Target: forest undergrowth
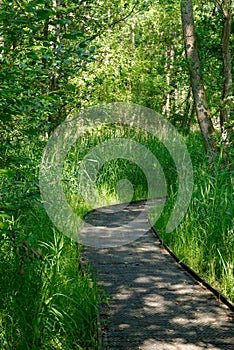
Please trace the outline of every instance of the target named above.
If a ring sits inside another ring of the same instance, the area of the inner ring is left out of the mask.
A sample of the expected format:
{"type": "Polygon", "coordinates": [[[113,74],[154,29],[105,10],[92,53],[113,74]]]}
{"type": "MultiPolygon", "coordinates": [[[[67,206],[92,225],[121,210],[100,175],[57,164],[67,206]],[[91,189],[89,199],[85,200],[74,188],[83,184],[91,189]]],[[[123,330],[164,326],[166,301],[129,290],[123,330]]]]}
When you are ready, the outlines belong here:
{"type": "MultiPolygon", "coordinates": [[[[107,302],[108,297],[96,281],[95,274],[82,260],[82,246],[68,237],[54,226],[46,212],[40,191],[39,172],[43,151],[51,134],[65,121],[87,108],[120,101],[145,107],[160,114],[180,132],[192,159],[194,180],[193,193],[187,213],[177,228],[169,234],[165,229],[177,199],[180,184],[175,162],[165,146],[146,132],[113,124],[87,131],[71,148],[63,164],[62,184],[67,201],[76,215],[82,217],[93,207],[148,198],[148,185],[144,171],[133,160],[137,153],[133,146],[129,159],[114,157],[100,167],[91,180],[97,190],[94,197],[92,185],[86,186],[85,170],[81,179],[80,168],[82,161],[98,144],[115,137],[123,137],[144,145],[160,164],[166,183],[168,200],[158,221],[154,224],[162,238],[181,259],[234,303],[234,244],[233,221],[234,206],[233,181],[233,78],[233,29],[231,23],[233,12],[231,1],[180,1],[80,1],[30,0],[25,2],[2,0],[0,4],[0,214],[0,350],[43,349],[66,350],[98,350],[99,303],[107,302]],[[217,151],[217,142],[226,139],[226,145],[219,143],[217,155],[210,160],[206,154],[217,151]],[[195,53],[190,61],[186,48],[195,53]],[[190,28],[194,34],[186,35],[185,28],[190,28]],[[194,92],[199,87],[199,97],[194,92]],[[188,11],[181,5],[186,3],[188,11]]],[[[157,211],[150,212],[152,222],[157,211]]]]}
{"type": "Polygon", "coordinates": [[[24,139],[15,153],[13,146],[5,155],[8,161],[8,169],[1,169],[0,177],[1,181],[0,244],[0,348],[5,350],[12,349],[17,350],[24,349],[67,349],[98,349],[99,320],[98,307],[99,303],[105,301],[107,297],[97,283],[95,275],[90,266],[82,261],[82,246],[69,238],[55,228],[47,215],[40,197],[38,177],[38,171],[44,142],[24,139]]]}
{"type": "MultiPolygon", "coordinates": [[[[150,135],[139,133],[133,130],[111,130],[101,135],[93,135],[86,144],[87,149],[94,147],[99,142],[104,142],[106,138],[115,137],[127,137],[141,143],[156,156],[162,167],[167,183],[168,199],[160,219],[154,224],[163,239],[183,262],[187,264],[228,298],[232,302],[234,302],[234,245],[233,222],[234,205],[233,190],[233,167],[231,146],[226,154],[221,145],[219,155],[211,161],[206,155],[200,133],[195,132],[183,137],[192,160],[194,181],[192,197],[186,214],[180,225],[172,233],[167,233],[165,228],[176,200],[178,188],[177,170],[168,150],[157,140],[150,135]]],[[[102,201],[96,203],[96,207],[104,205],[125,202],[124,193],[121,199],[118,193],[116,184],[123,179],[128,179],[134,188],[132,201],[147,198],[148,191],[146,178],[142,171],[137,165],[122,159],[115,159],[106,163],[99,171],[97,178],[97,185],[102,201]]],[[[82,147],[77,147],[71,153],[65,169],[70,181],[65,177],[69,184],[70,193],[67,186],[67,194],[76,211],[80,211],[80,200],[78,192],[78,176],[74,166],[82,155],[82,147]]],[[[154,211],[150,215],[154,218],[154,211]]]]}
{"type": "MultiPolygon", "coordinates": [[[[98,349],[98,305],[108,298],[96,282],[94,274],[87,265],[85,269],[81,268],[82,246],[71,240],[56,229],[49,220],[41,202],[38,185],[38,169],[40,161],[40,150],[25,146],[21,154],[11,154],[13,166],[1,171],[1,189],[3,206],[1,210],[0,271],[0,303],[1,307],[0,326],[0,345],[2,349],[98,349]],[[20,164],[16,165],[16,157],[20,164]]],[[[82,138],[72,147],[64,163],[63,184],[67,199],[76,214],[83,216],[91,207],[86,204],[83,197],[79,193],[79,165],[87,152],[101,142],[114,137],[123,137],[134,140],[142,144],[156,156],[162,167],[167,182],[168,199],[161,217],[154,225],[163,239],[180,258],[228,298],[234,303],[234,286],[233,266],[234,256],[233,221],[233,165],[230,158],[220,154],[219,158],[211,162],[207,159],[199,133],[191,133],[184,138],[193,163],[194,183],[192,198],[186,216],[178,227],[170,234],[166,234],[165,227],[176,199],[178,187],[177,174],[174,162],[165,146],[151,136],[133,129],[115,128],[96,130],[82,138]]],[[[134,190],[132,201],[146,198],[148,189],[145,175],[137,165],[123,159],[113,159],[105,164],[99,169],[96,180],[100,200],[95,206],[118,203],[124,200],[124,196],[120,198],[116,186],[121,179],[128,179],[134,190]]]]}

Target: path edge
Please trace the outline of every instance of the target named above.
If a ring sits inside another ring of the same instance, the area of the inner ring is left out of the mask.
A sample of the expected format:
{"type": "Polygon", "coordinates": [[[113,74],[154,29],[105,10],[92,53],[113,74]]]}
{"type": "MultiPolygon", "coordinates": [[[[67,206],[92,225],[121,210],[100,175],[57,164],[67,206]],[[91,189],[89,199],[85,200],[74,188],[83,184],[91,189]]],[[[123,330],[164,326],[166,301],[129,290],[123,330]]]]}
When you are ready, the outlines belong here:
{"type": "Polygon", "coordinates": [[[168,252],[180,266],[192,276],[196,281],[200,283],[211,292],[215,295],[219,302],[221,302],[227,306],[233,313],[234,311],[234,304],[233,304],[220,292],[213,287],[205,280],[194,271],[194,270],[184,263],[179,258],[169,247],[163,240],[158,232],[152,224],[148,216],[148,221],[150,225],[150,229],[154,236],[156,236],[158,240],[159,240],[162,247],[168,251],[168,252]]]}

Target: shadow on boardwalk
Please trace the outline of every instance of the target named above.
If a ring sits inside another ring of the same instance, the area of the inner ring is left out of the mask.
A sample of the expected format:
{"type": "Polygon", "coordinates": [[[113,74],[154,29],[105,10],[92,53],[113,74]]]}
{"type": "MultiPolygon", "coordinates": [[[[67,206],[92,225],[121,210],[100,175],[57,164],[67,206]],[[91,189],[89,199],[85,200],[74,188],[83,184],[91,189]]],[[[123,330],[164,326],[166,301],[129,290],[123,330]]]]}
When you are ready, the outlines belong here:
{"type": "MultiPolygon", "coordinates": [[[[109,321],[107,328],[107,339],[105,348],[109,349],[132,350],[138,349],[149,350],[186,350],[213,349],[234,350],[234,332],[233,313],[225,306],[214,299],[213,294],[203,288],[185,271],[175,261],[165,250],[160,247],[160,243],[148,227],[148,231],[134,242],[120,247],[99,249],[88,247],[84,248],[86,257],[98,272],[98,277],[110,296],[109,321]]],[[[102,227],[113,227],[113,218],[116,226],[121,225],[125,215],[130,216],[129,211],[134,217],[134,208],[138,207],[133,205],[126,210],[108,216],[101,210],[95,211],[88,216],[87,220],[95,223],[95,235],[102,231],[102,227]]],[[[144,225],[148,225],[147,220],[144,225]]]]}

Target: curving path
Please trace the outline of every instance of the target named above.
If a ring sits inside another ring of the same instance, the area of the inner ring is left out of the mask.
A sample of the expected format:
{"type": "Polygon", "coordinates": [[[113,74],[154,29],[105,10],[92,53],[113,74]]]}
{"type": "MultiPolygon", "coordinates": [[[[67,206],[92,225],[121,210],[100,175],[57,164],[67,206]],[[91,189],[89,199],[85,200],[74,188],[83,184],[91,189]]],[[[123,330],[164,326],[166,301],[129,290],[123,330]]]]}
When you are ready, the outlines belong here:
{"type": "MultiPolygon", "coordinates": [[[[90,247],[85,248],[85,256],[97,271],[99,279],[110,296],[110,304],[108,312],[108,322],[106,330],[106,339],[101,348],[115,350],[199,350],[203,349],[224,350],[234,350],[234,314],[226,306],[215,299],[213,294],[196,282],[190,274],[181,268],[169,254],[166,250],[161,247],[159,241],[151,229],[145,213],[144,225],[141,218],[139,225],[141,229],[145,226],[145,234],[132,243],[123,246],[111,248],[101,248],[97,249],[90,247]]],[[[133,219],[137,223],[138,210],[144,210],[142,202],[130,204],[127,208],[115,206],[108,212],[108,208],[100,208],[88,214],[86,220],[95,226],[93,231],[97,240],[103,235],[103,230],[121,226],[123,222],[133,219]]],[[[101,318],[106,317],[104,308],[101,312],[101,318]]]]}

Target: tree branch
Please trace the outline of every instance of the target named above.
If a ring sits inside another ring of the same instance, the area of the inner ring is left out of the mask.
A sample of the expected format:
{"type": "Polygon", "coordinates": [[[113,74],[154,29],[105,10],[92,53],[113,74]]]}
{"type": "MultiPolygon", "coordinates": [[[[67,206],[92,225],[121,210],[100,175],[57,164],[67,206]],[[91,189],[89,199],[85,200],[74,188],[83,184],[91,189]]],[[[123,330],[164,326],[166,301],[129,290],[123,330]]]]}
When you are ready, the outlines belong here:
{"type": "MultiPolygon", "coordinates": [[[[113,28],[118,24],[124,21],[132,15],[135,9],[137,4],[135,4],[129,13],[125,16],[119,19],[114,21],[114,22],[110,24],[110,27],[113,28]]],[[[84,40],[79,43],[79,45],[83,45],[85,43],[89,41],[92,41],[101,35],[104,31],[105,30],[99,30],[99,32],[84,40]]]]}
{"type": "Polygon", "coordinates": [[[118,20],[114,21],[111,25],[111,27],[114,27],[115,25],[124,21],[131,16],[134,11],[134,8],[135,10],[137,4],[135,4],[132,9],[129,13],[130,14],[128,14],[124,17],[118,20]]]}

